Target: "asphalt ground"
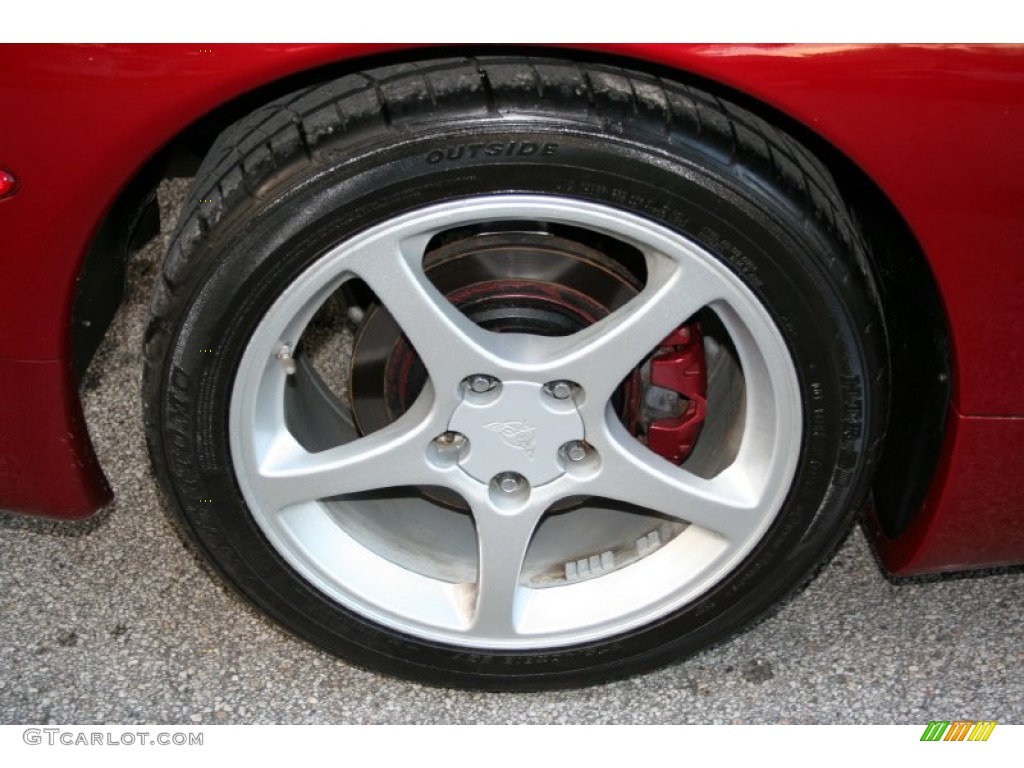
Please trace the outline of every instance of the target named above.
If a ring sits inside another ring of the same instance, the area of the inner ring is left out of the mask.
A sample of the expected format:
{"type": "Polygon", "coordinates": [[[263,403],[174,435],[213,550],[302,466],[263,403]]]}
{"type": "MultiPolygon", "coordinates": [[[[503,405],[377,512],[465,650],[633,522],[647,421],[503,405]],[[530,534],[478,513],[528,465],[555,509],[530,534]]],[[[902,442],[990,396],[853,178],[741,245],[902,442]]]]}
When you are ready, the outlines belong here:
{"type": "Polygon", "coordinates": [[[860,530],[855,530],[816,580],[766,620],[707,651],[661,671],[612,684],[577,690],[526,694],[479,693],[427,687],[385,677],[345,664],[281,630],[217,582],[186,547],[169,519],[146,454],[140,406],[141,343],[151,285],[188,183],[180,180],[160,189],[166,230],[131,263],[127,299],[83,383],[86,415],[100,459],[116,491],[117,499],[96,518],[84,524],[53,523],[0,513],[0,722],[8,724],[195,723],[917,723],[961,719],[1024,723],[1024,567],[971,575],[894,581],[880,571],[860,530]]]}

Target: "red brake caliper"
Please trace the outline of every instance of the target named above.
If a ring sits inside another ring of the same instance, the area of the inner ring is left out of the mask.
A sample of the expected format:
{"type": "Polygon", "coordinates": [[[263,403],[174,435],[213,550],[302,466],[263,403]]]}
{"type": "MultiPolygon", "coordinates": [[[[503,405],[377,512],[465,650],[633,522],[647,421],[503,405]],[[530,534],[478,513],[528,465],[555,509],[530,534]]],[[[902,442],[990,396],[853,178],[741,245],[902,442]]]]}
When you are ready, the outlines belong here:
{"type": "Polygon", "coordinates": [[[690,322],[680,326],[660,343],[658,352],[650,359],[649,378],[650,384],[676,393],[687,401],[679,403],[680,413],[676,416],[653,419],[647,426],[647,444],[651,450],[678,465],[690,455],[700,433],[706,414],[707,371],[702,337],[698,322],[690,322]]]}

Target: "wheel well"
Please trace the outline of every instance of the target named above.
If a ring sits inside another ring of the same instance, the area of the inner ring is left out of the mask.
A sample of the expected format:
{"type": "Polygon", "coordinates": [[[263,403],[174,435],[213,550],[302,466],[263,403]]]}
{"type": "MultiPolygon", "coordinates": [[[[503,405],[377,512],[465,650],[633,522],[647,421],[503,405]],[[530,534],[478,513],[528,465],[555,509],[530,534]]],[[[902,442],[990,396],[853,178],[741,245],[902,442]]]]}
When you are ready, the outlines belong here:
{"type": "Polygon", "coordinates": [[[940,459],[952,389],[949,328],[938,287],[924,253],[905,220],[881,190],[866,175],[831,147],[812,147],[831,169],[842,193],[852,205],[869,240],[871,264],[881,296],[889,346],[890,408],[885,443],[872,485],[876,516],[886,535],[893,538],[903,531],[921,508],[940,459]]]}
{"type": "MultiPolygon", "coordinates": [[[[943,438],[951,388],[948,326],[938,288],[920,245],[908,225],[884,192],[847,156],[808,127],[755,98],[720,83],[640,60],[577,50],[492,47],[485,53],[564,57],[626,67],[694,85],[727,98],[786,131],[805,145],[832,173],[845,199],[853,207],[869,240],[873,270],[881,295],[889,345],[889,372],[891,392],[891,408],[886,441],[873,486],[877,517],[888,536],[895,536],[906,527],[921,506],[937,464],[943,438]]],[[[483,53],[480,48],[417,49],[350,60],[309,70],[270,82],[219,106],[180,133],[138,171],[110,208],[90,246],[77,282],[72,315],[71,346],[75,373],[80,381],[121,301],[126,260],[160,230],[154,191],[162,178],[193,175],[215,138],[236,120],[280,96],[360,69],[394,63],[483,53]]]]}

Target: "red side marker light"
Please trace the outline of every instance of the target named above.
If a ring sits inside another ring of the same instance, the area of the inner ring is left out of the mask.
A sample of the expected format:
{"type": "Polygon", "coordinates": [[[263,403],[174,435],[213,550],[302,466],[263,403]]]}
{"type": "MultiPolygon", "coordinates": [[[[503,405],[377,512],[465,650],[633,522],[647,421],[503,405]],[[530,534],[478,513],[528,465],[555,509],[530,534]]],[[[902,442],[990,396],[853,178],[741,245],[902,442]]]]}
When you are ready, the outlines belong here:
{"type": "Polygon", "coordinates": [[[4,169],[0,168],[0,199],[8,197],[14,194],[18,188],[18,180],[12,173],[4,169]]]}

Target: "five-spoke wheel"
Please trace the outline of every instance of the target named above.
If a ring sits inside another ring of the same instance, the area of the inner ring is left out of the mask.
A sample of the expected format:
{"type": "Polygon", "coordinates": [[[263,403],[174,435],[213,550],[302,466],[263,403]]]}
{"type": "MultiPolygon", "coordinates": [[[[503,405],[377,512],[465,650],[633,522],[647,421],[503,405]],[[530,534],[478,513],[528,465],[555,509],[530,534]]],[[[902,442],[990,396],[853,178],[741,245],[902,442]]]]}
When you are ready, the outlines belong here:
{"type": "Polygon", "coordinates": [[[796,467],[802,426],[799,384],[782,335],[747,286],[701,247],[651,222],[602,205],[565,198],[507,195],[430,206],[390,220],[334,247],[289,286],[256,327],[235,378],[230,419],[232,454],[241,491],[266,537],[292,567],[334,600],[397,630],[453,644],[489,648],[533,648],[572,644],[613,635],[659,618],[707,590],[752,549],[778,514],[796,467]],[[489,331],[476,324],[435,288],[423,266],[429,244],[445,232],[521,222],[577,228],[627,244],[644,255],[646,283],[637,296],[598,322],[563,337],[489,331]],[[429,376],[413,406],[389,425],[363,436],[337,432],[338,444],[311,452],[288,424],[302,423],[302,414],[288,414],[290,378],[318,375],[310,366],[291,374],[279,359],[281,348],[301,349],[304,330],[328,297],[338,294],[348,280],[361,280],[394,319],[429,376]],[[703,312],[719,322],[718,370],[732,365],[731,375],[713,378],[707,417],[733,438],[700,447],[700,472],[668,462],[628,430],[613,404],[614,396],[676,327],[703,312]],[[463,551],[409,539],[407,530],[423,517],[437,520],[436,533],[454,538],[471,523],[476,536],[464,536],[463,551]],[[465,502],[467,519],[440,522],[452,512],[427,492],[410,499],[412,488],[444,488],[465,502]],[[403,509],[387,527],[365,525],[388,502],[403,509]],[[739,378],[743,397],[729,395],[739,378]]]}

